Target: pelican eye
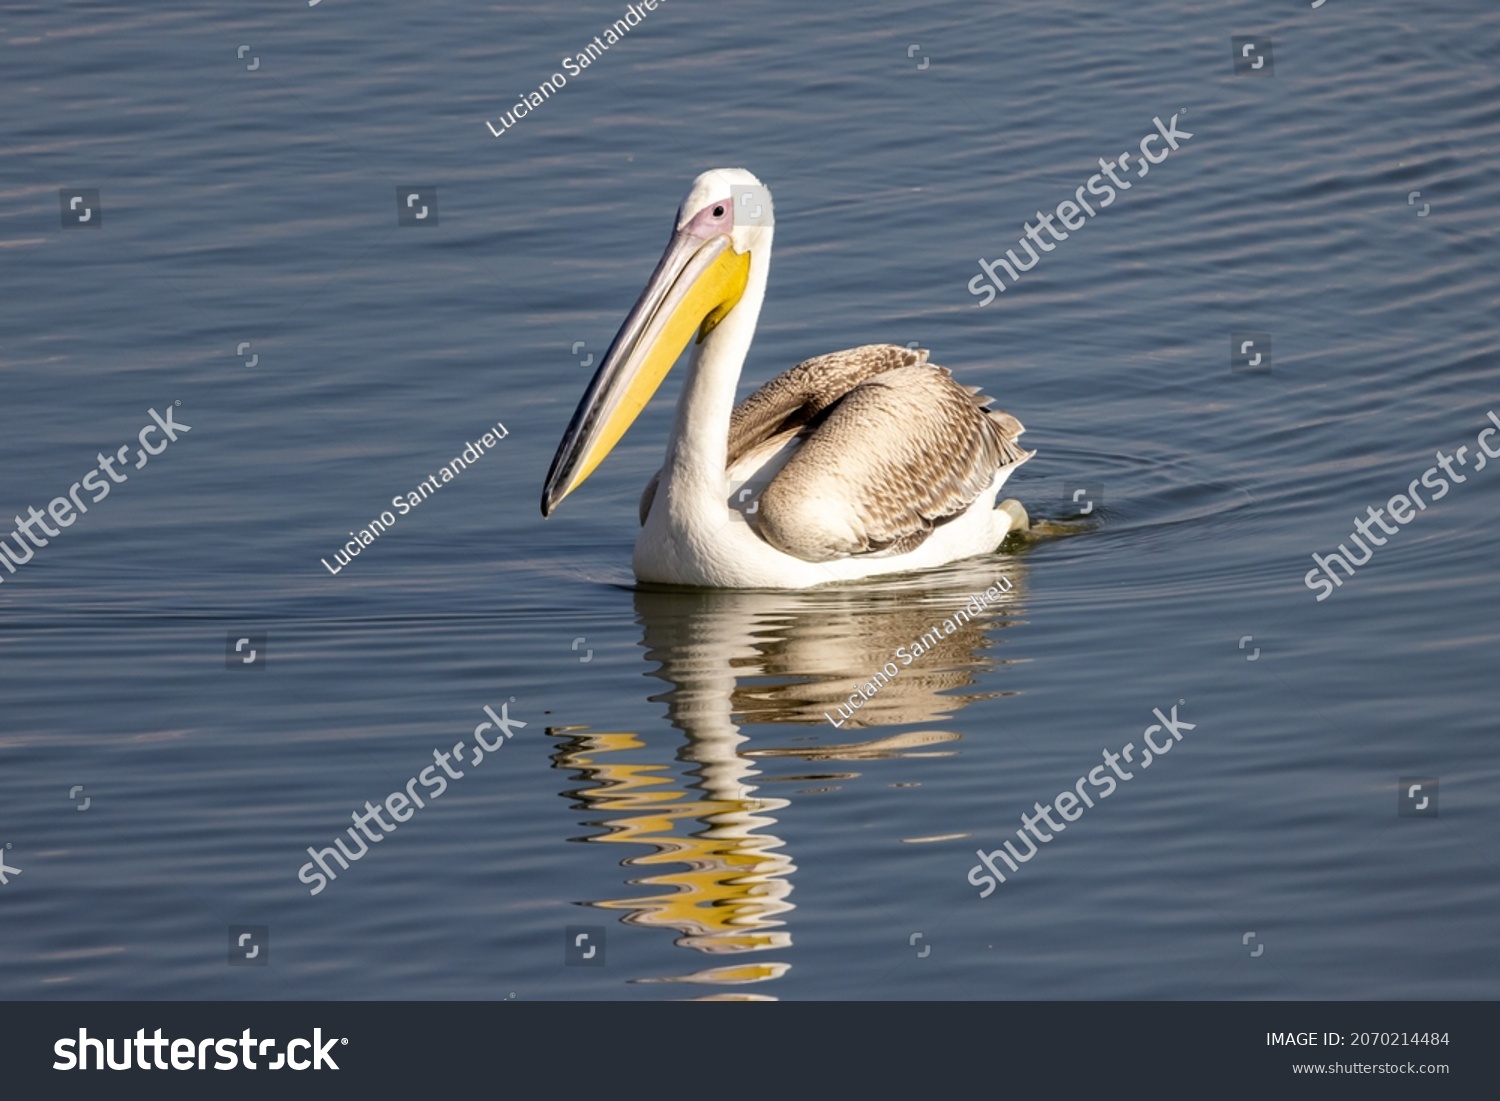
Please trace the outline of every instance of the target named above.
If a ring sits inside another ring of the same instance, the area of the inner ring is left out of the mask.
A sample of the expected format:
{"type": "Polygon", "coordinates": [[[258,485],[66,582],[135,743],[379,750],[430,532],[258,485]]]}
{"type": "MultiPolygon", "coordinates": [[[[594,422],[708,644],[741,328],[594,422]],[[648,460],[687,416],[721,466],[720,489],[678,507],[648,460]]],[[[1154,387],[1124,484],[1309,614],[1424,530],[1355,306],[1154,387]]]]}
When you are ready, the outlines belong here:
{"type": "Polygon", "coordinates": [[[725,212],[723,205],[716,205],[713,210],[713,215],[716,217],[722,217],[725,212]]]}

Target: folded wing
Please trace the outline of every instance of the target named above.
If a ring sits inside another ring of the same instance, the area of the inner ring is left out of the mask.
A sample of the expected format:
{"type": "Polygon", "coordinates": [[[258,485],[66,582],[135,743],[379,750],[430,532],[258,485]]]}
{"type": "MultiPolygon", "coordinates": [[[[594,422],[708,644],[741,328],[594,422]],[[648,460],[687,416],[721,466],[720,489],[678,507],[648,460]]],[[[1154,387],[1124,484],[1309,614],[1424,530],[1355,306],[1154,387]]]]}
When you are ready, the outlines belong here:
{"type": "MultiPolygon", "coordinates": [[[[774,379],[741,402],[733,412],[728,441],[728,464],[772,453],[791,454],[763,488],[756,511],[748,517],[762,538],[785,553],[812,562],[858,555],[889,555],[908,552],[921,544],[937,526],[962,514],[990,487],[1002,467],[1017,465],[1031,456],[1016,442],[1023,429],[1014,417],[987,408],[993,399],[955,382],[947,370],[927,363],[927,352],[893,345],[867,345],[809,359],[774,379]]],[[[658,483],[654,477],[641,501],[643,523],[658,483]]]]}

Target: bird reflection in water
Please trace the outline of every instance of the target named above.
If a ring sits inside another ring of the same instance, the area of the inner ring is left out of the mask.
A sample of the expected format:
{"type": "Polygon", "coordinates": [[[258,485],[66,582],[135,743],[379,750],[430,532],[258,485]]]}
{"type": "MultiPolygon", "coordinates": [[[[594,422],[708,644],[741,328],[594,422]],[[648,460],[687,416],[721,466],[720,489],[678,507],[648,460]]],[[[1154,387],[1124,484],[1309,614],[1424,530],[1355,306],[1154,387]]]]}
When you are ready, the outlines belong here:
{"type": "MultiPolygon", "coordinates": [[[[644,847],[622,863],[641,874],[628,881],[647,893],[588,904],[622,912],[624,923],[677,930],[677,944],[714,957],[776,951],[793,944],[786,923],[795,865],[774,829],[789,800],[764,794],[766,783],[857,778],[858,771],[762,777],[756,759],[799,758],[812,762],[856,762],[882,758],[952,755],[959,733],[926,728],[851,742],[849,730],[932,722],[948,718],[975,700],[1010,693],[971,691],[982,672],[1009,663],[988,655],[1000,631],[1015,621],[1024,589],[1020,562],[1010,558],[983,560],[873,586],[790,592],[639,589],[633,594],[647,656],[659,666],[650,673],[672,686],[651,700],[666,703],[668,721],[685,736],[674,765],[638,734],[563,727],[548,730],[559,740],[552,759],[581,783],[563,793],[597,816],[584,822],[601,830],[580,840],[644,847]],[[999,606],[965,623],[885,685],[837,731],[824,717],[904,646],[947,618],[974,593],[992,585],[1003,571],[1014,586],[999,606]],[[799,725],[812,728],[792,745],[751,747],[740,725],[799,725]]],[[[664,978],[636,980],[740,987],[779,978],[791,964],[759,957],[664,978]]],[[[740,990],[713,997],[763,998],[740,990]]]]}

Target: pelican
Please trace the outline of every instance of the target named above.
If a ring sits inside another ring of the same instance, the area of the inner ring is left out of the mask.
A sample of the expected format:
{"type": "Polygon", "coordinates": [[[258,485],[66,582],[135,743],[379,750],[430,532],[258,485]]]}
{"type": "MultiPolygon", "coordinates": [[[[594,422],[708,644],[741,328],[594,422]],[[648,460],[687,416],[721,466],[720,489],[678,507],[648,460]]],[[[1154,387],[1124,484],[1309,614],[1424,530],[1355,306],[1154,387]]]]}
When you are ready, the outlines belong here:
{"type": "Polygon", "coordinates": [[[644,490],[632,567],[639,581],[714,588],[793,589],[928,568],[995,551],[1012,527],[1026,528],[1026,510],[1013,499],[996,506],[996,496],[1012,472],[1033,454],[1017,445],[1023,427],[1012,415],[988,408],[993,399],[954,381],[949,371],[928,362],[928,352],[895,345],[868,345],[807,359],[735,405],[734,396],[765,297],[774,225],[769,191],[742,167],[700,174],[681,204],[667,248],[588,386],[553,459],[540,502],[544,517],[590,476],[647,404],[691,338],[696,336],[663,465],[644,490]]]}

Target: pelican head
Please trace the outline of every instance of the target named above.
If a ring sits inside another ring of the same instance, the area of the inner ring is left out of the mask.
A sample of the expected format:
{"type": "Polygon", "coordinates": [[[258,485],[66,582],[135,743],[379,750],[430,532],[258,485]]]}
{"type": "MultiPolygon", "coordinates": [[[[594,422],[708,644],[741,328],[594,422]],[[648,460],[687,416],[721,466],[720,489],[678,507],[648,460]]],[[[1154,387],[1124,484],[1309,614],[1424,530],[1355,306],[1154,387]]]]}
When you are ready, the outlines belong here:
{"type": "Polygon", "coordinates": [[[550,468],[540,503],[543,516],[549,515],[566,496],[582,484],[610,452],[652,397],[695,332],[699,344],[738,305],[750,280],[752,256],[767,253],[774,224],[769,192],[753,174],[740,167],[703,172],[694,182],[678,210],[673,234],[647,285],[621,327],[575,411],[550,468]]]}

